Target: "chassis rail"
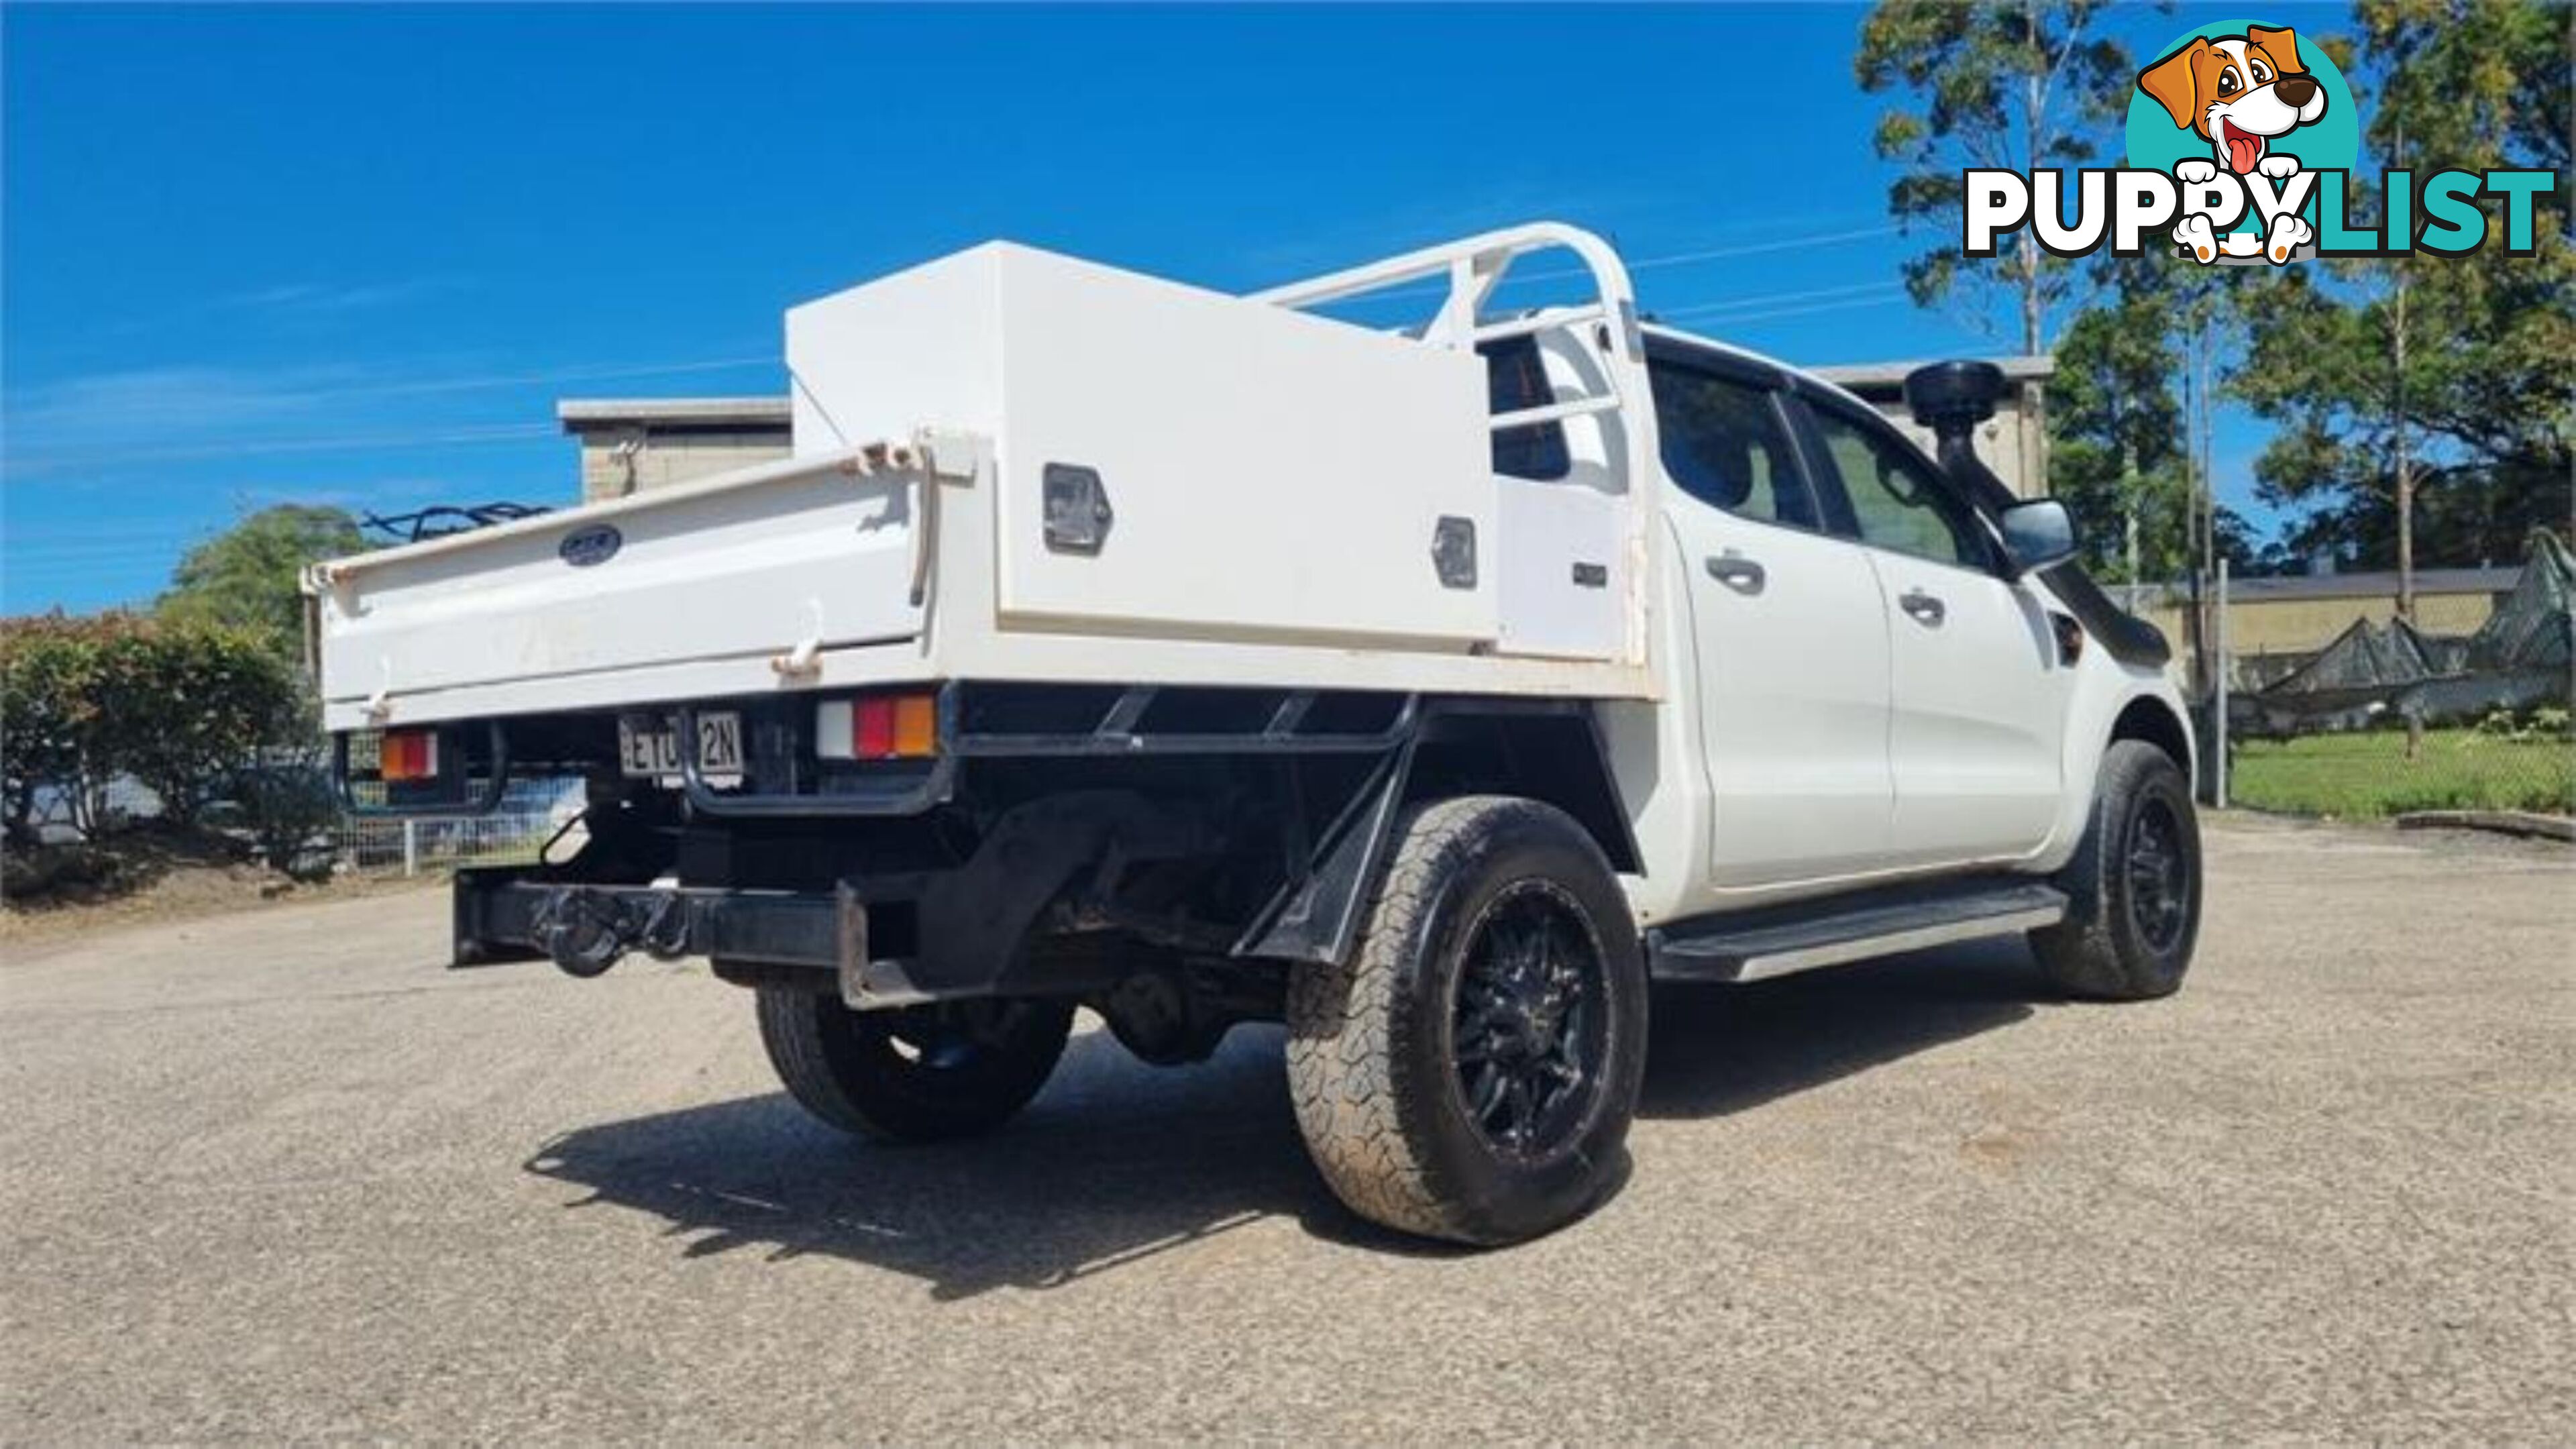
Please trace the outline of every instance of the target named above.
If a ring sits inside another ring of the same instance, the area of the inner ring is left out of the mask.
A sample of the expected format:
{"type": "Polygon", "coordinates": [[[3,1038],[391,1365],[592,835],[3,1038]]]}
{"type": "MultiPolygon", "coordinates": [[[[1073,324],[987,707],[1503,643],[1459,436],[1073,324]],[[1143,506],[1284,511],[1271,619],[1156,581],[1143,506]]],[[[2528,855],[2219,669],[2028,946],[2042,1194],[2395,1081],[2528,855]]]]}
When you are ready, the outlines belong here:
{"type": "Polygon", "coordinates": [[[870,1007],[1079,985],[1063,951],[1023,952],[1033,931],[1080,957],[1084,938],[1137,942],[1147,954],[1282,961],[1347,959],[1365,894],[1419,769],[1439,788],[1504,785],[1564,809],[1593,834],[1616,868],[1635,869],[1640,855],[1618,802],[1597,722],[1581,701],[1437,698],[1365,692],[951,686],[941,697],[942,756],[932,770],[885,778],[865,803],[880,809],[898,791],[923,800],[984,765],[1051,758],[1090,763],[1052,788],[986,798],[970,838],[934,829],[873,837],[836,854],[814,854],[831,833],[745,830],[746,861],[725,852],[738,813],[830,820],[824,794],[720,794],[696,778],[678,826],[609,804],[580,855],[534,866],[460,871],[454,884],[454,965],[547,958],[574,976],[598,975],[630,950],[661,958],[707,955],[728,979],[786,979],[870,1007]],[[1159,768],[1230,756],[1235,795],[1225,812],[1194,808],[1172,792],[1200,778],[1159,768]],[[1224,909],[1212,916],[1172,902],[1175,871],[1225,881],[1224,909]],[[651,845],[664,833],[695,831],[696,857],[651,845]],[[1300,762],[1336,758],[1329,773],[1301,773],[1300,762]]]}

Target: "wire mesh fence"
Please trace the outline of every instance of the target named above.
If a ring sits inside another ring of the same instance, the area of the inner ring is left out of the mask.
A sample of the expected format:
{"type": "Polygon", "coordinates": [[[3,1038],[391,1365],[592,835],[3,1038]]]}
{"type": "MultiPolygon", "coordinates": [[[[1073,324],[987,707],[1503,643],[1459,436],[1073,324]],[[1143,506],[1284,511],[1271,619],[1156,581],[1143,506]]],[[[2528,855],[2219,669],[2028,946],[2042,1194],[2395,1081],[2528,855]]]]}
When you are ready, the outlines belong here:
{"type": "Polygon", "coordinates": [[[585,799],[580,781],[514,781],[492,814],[444,818],[395,818],[344,814],[333,831],[333,854],[345,869],[412,875],[470,865],[531,864],[552,840],[556,859],[569,855],[582,844],[578,819],[585,799]]]}
{"type": "Polygon", "coordinates": [[[2262,603],[2220,588],[2210,602],[2205,626],[2211,678],[2200,697],[2204,734],[2212,735],[2212,786],[2227,803],[2296,814],[2367,820],[2434,811],[2513,812],[2576,818],[2576,725],[2571,725],[2570,696],[2576,693],[2576,625],[2570,618],[2576,565],[2563,541],[2538,534],[2521,568],[2504,572],[2475,626],[2447,630],[2361,608],[2328,639],[2309,649],[2240,648],[2237,642],[2259,632],[2262,603]]]}

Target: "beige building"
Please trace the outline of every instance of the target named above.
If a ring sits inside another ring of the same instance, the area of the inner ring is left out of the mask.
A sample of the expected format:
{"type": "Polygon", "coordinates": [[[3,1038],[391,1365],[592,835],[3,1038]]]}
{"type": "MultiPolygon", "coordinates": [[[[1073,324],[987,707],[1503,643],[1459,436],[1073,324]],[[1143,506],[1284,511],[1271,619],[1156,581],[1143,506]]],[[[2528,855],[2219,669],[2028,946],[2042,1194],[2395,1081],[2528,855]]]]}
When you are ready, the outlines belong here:
{"type": "MultiPolygon", "coordinates": [[[[787,397],[765,397],[569,400],[557,406],[564,432],[579,440],[582,497],[586,501],[615,497],[787,456],[791,415],[787,397]]],[[[2010,385],[1995,417],[1980,429],[1980,452],[2009,486],[2026,497],[2044,490],[2045,444],[2040,398],[2054,361],[2039,356],[1998,358],[2010,385]]],[[[1911,422],[1901,398],[1901,379],[1920,362],[1824,367],[1815,371],[1871,403],[1930,450],[1933,440],[1911,422]]]]}
{"type": "MultiPolygon", "coordinates": [[[[2231,579],[2226,639],[2230,652],[2250,680],[2270,679],[2326,647],[2358,619],[2384,624],[2396,615],[2397,578],[2393,572],[2231,579]]],[[[2517,567],[2418,570],[2416,577],[2415,627],[2427,635],[2464,636],[2475,633],[2514,590],[2522,571],[2517,567]]],[[[2167,584],[2141,589],[2137,607],[2182,651],[2190,637],[2184,628],[2189,596],[2183,586],[2167,584]]]]}
{"type": "Polygon", "coordinates": [[[558,404],[558,418],[565,432],[579,441],[581,495],[584,502],[623,496],[788,456],[790,445],[790,400],[784,396],[597,400],[567,400],[558,404]]]}
{"type": "MultiPolygon", "coordinates": [[[[2008,386],[1994,416],[1978,429],[1977,445],[1980,456],[2019,497],[2033,497],[2045,492],[2047,459],[2044,404],[2044,386],[2055,370],[2052,355],[1989,358],[2003,371],[2008,386]]],[[[1902,398],[1902,378],[1929,360],[1906,362],[1827,366],[1810,369],[1816,375],[1845,388],[1872,405],[1930,453],[1936,450],[1930,431],[1916,426],[1902,398]]]]}

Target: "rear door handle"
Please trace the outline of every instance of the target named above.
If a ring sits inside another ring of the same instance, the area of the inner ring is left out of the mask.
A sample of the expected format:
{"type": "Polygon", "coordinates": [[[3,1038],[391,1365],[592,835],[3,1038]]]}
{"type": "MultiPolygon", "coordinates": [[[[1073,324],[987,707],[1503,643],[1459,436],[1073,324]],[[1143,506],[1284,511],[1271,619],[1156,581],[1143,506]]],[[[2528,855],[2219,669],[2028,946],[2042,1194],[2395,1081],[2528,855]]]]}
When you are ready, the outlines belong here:
{"type": "Polygon", "coordinates": [[[1767,581],[1766,571],[1760,563],[1730,551],[1705,558],[1705,565],[1710,575],[1726,586],[1742,594],[1751,595],[1762,593],[1767,581]]]}
{"type": "Polygon", "coordinates": [[[1942,600],[1918,589],[1902,595],[1899,600],[1900,606],[1912,617],[1928,627],[1940,627],[1946,616],[1946,607],[1942,600]]]}

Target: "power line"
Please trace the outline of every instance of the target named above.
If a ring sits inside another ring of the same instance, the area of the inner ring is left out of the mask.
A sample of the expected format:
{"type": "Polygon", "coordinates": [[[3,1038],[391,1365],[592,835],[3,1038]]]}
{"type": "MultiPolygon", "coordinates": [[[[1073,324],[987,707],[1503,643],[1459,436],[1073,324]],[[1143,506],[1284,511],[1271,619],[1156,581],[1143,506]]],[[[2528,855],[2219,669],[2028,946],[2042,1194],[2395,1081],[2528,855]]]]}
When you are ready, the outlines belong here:
{"type": "Polygon", "coordinates": [[[781,366],[781,358],[773,354],[686,362],[637,365],[598,365],[575,367],[552,372],[472,377],[314,389],[300,396],[318,399],[364,396],[385,396],[478,390],[501,387],[733,370],[757,366],[781,366]]]}
{"type": "Polygon", "coordinates": [[[6,458],[7,469],[95,469],[135,463],[267,456],[284,453],[349,451],[376,448],[457,446],[498,442],[516,442],[559,435],[558,425],[550,423],[477,425],[435,433],[404,433],[330,436],[317,438],[256,440],[222,444],[184,445],[101,454],[60,454],[6,458]]]}
{"type": "MultiPolygon", "coordinates": [[[[108,453],[42,455],[1,460],[15,469],[103,468],[150,462],[182,461],[386,447],[440,447],[522,441],[557,432],[553,424],[502,424],[434,433],[384,434],[175,446],[108,453]]],[[[780,364],[774,356],[741,356],[626,366],[598,365],[548,371],[311,389],[299,395],[311,399],[415,395],[505,387],[722,371],[780,364]]],[[[1844,244],[1895,234],[1901,228],[1888,224],[1661,254],[1627,261],[1631,273],[1714,261],[1844,244]]],[[[1858,301],[1744,312],[1739,309],[1875,290],[1895,290],[1895,284],[1861,284],[1796,292],[1758,294],[1657,312],[1665,319],[1732,313],[1731,321],[1759,320],[1863,305],[1858,301]]],[[[1447,289],[1446,281],[1429,279],[1352,299],[1366,303],[1447,289]]],[[[1504,283],[1561,280],[1588,275],[1583,268],[1558,268],[1509,275],[1504,283]]]]}
{"type": "MultiPolygon", "coordinates": [[[[1886,306],[1893,298],[1871,296],[1747,312],[1729,314],[1718,319],[1730,325],[1761,320],[1862,307],[1886,306]]],[[[1891,287],[1891,291],[1901,290],[1891,287]]]]}
{"type": "MultiPolygon", "coordinates": [[[[1901,228],[1892,223],[1873,227],[1673,254],[1642,259],[1627,264],[1631,272],[1745,256],[1832,245],[1896,234],[1901,228]]],[[[1555,275],[1575,275],[1580,273],[1556,273],[1555,275]]]]}
{"type": "Polygon", "coordinates": [[[1761,306],[1772,303],[1801,302],[1820,298],[1849,296],[1863,293],[1880,294],[1902,290],[1902,283],[1870,282],[1795,292],[1757,294],[1652,313],[1656,319],[1696,316],[1761,306]]]}
{"type": "MultiPolygon", "coordinates": [[[[1836,245],[1898,234],[1903,229],[1894,222],[1865,228],[1849,229],[1624,260],[1629,273],[1749,256],[1836,245]]],[[[1430,278],[1349,298],[1354,303],[1446,292],[1448,285],[1446,279],[1430,278]]],[[[1579,266],[1508,273],[1500,285],[1586,277],[1590,271],[1579,266]]]]}

